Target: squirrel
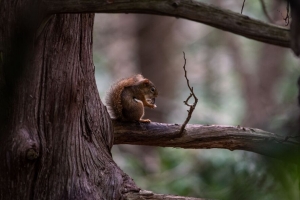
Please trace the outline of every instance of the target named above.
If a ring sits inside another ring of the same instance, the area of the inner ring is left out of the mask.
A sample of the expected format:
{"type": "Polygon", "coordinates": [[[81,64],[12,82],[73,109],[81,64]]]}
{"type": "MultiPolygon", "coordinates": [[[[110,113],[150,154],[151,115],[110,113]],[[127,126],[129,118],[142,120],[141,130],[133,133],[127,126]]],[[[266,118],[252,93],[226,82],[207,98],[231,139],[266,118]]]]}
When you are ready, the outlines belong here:
{"type": "Polygon", "coordinates": [[[107,94],[106,99],[106,103],[108,107],[108,110],[112,118],[121,121],[131,121],[149,123],[152,121],[148,119],[141,119],[144,115],[144,107],[154,108],[158,107],[155,104],[155,99],[158,95],[158,92],[153,83],[148,79],[144,78],[141,74],[138,74],[133,76],[119,81],[112,85],[111,88],[107,94]]]}

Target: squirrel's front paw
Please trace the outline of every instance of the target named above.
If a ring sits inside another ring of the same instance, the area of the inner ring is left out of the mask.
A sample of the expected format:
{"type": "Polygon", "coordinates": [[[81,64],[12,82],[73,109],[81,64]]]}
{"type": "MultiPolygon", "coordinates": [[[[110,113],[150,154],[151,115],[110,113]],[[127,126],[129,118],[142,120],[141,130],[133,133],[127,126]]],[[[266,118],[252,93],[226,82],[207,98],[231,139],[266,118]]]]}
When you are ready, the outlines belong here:
{"type": "Polygon", "coordinates": [[[148,98],[146,100],[146,105],[145,106],[152,108],[156,108],[157,106],[155,104],[155,98],[150,98],[152,99],[148,98]]]}
{"type": "Polygon", "coordinates": [[[151,104],[147,107],[154,108],[158,107],[154,104],[151,104]]]}

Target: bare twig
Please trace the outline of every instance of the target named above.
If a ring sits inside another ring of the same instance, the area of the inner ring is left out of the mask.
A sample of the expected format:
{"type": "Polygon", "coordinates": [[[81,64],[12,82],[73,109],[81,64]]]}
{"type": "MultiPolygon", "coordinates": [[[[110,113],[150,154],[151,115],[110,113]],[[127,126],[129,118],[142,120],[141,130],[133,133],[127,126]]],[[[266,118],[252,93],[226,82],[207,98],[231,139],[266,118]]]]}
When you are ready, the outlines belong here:
{"type": "Polygon", "coordinates": [[[290,20],[289,14],[290,10],[289,12],[290,6],[290,4],[288,0],[287,2],[286,11],[287,13],[285,18],[284,19],[286,24],[284,25],[288,26],[289,24],[289,18],[290,20]]]}
{"type": "Polygon", "coordinates": [[[290,18],[289,14],[290,10],[289,12],[290,8],[290,4],[288,0],[287,2],[286,11],[286,16],[284,17],[282,13],[278,10],[278,11],[281,15],[283,19],[285,22],[285,26],[288,26],[289,24],[290,18]]]}
{"type": "Polygon", "coordinates": [[[191,93],[190,94],[186,100],[184,101],[185,105],[189,106],[190,108],[188,111],[187,109],[188,115],[184,123],[182,124],[179,135],[183,135],[185,127],[189,121],[196,106],[198,101],[198,99],[194,93],[193,88],[194,87],[191,87],[189,83],[189,79],[187,78],[186,63],[185,53],[183,51],[184,60],[184,64],[183,68],[185,73],[185,77],[187,82],[187,85],[191,93]],[[192,105],[188,103],[188,102],[191,97],[193,97],[195,101],[194,102],[192,105]]]}
{"type": "Polygon", "coordinates": [[[242,13],[244,8],[245,0],[244,0],[242,6],[241,11],[241,15],[242,13]]]}
{"type": "Polygon", "coordinates": [[[266,6],[264,0],[260,0],[260,1],[262,8],[263,12],[267,18],[270,23],[275,23],[273,21],[268,13],[268,12],[266,8],[266,6]]]}

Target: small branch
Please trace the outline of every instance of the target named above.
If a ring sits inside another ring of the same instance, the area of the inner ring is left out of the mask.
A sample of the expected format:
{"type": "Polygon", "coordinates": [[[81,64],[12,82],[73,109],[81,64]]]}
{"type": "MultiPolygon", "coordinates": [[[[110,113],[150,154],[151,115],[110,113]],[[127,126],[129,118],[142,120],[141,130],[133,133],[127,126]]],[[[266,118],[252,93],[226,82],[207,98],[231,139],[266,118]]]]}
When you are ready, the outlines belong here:
{"type": "Polygon", "coordinates": [[[188,113],[188,115],[184,123],[182,124],[179,135],[181,136],[184,132],[184,130],[191,117],[194,110],[197,104],[198,100],[198,99],[194,93],[193,91],[193,87],[191,87],[189,83],[189,79],[187,78],[186,63],[185,53],[183,52],[184,59],[184,63],[183,67],[185,75],[185,78],[187,82],[187,85],[191,93],[190,94],[186,100],[184,101],[185,105],[189,106],[191,108],[187,111],[188,113]],[[195,98],[194,99],[194,103],[192,105],[188,104],[188,102],[191,97],[195,98]]]}
{"type": "Polygon", "coordinates": [[[283,19],[285,22],[285,26],[288,26],[290,21],[289,11],[290,12],[289,10],[291,9],[289,9],[290,7],[289,1],[287,1],[286,12],[286,16],[285,16],[281,13],[282,12],[278,10],[278,11],[281,15],[283,19]]]}
{"type": "Polygon", "coordinates": [[[70,0],[66,1],[56,0],[43,0],[44,7],[48,9],[48,12],[52,14],[67,13],[84,13],[88,12],[97,13],[138,13],[162,15],[186,19],[202,23],[222,30],[231,32],[251,39],[283,47],[290,47],[290,38],[288,29],[277,26],[259,21],[232,11],[219,8],[196,1],[190,0],[154,0],[150,1],[146,0],[116,0],[112,1],[102,0],[70,0]]]}
{"type": "Polygon", "coordinates": [[[287,13],[285,18],[284,19],[284,20],[286,24],[284,25],[288,26],[289,25],[290,17],[289,15],[290,11],[290,4],[288,0],[287,2],[286,11],[287,13]]]}
{"type": "Polygon", "coordinates": [[[243,2],[241,10],[241,14],[242,14],[244,7],[245,1],[247,0],[243,0],[243,2]]]}
{"type": "Polygon", "coordinates": [[[288,140],[284,137],[258,129],[232,126],[211,125],[209,126],[187,124],[185,134],[180,137],[178,135],[181,126],[177,124],[151,123],[149,124],[123,123],[114,121],[114,129],[115,131],[114,144],[124,144],[141,145],[167,147],[201,149],[218,148],[232,150],[244,150],[254,152],[259,154],[293,162],[297,161],[296,157],[299,156],[297,151],[299,146],[298,142],[288,140]]]}
{"type": "Polygon", "coordinates": [[[138,193],[136,193],[132,192],[124,194],[124,196],[123,196],[125,200],[206,200],[202,198],[198,198],[186,197],[182,196],[172,195],[156,194],[151,191],[142,190],[138,193]]]}

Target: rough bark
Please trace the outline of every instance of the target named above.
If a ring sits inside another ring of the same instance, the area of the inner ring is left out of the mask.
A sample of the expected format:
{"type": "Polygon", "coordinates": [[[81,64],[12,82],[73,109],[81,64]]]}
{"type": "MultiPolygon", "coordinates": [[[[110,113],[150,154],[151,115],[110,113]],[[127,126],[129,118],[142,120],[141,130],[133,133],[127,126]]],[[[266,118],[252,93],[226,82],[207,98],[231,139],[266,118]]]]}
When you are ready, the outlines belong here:
{"type": "Polygon", "coordinates": [[[209,6],[200,2],[188,0],[150,0],[118,0],[110,1],[88,0],[72,0],[68,1],[52,0],[42,0],[51,13],[73,13],[84,12],[107,13],[144,13],[170,16],[187,19],[194,21],[199,22],[227,31],[252,39],[263,42],[284,47],[290,47],[290,38],[288,29],[268,24],[228,10],[224,10],[213,6],[209,6]]]}
{"type": "Polygon", "coordinates": [[[298,153],[297,151],[299,146],[298,142],[289,140],[281,136],[258,129],[235,126],[207,125],[196,125],[188,124],[183,135],[179,134],[181,126],[177,124],[151,123],[150,124],[126,123],[122,123],[114,121],[115,138],[114,143],[117,144],[128,144],[143,145],[167,147],[177,147],[191,149],[198,149],[221,148],[231,150],[245,150],[276,158],[283,160],[287,160],[292,162],[296,162],[298,153]]]}
{"type": "Polygon", "coordinates": [[[94,14],[53,15],[49,17],[42,23],[38,20],[44,17],[42,13],[32,14],[39,5],[33,8],[29,1],[16,1],[9,0],[0,2],[0,44],[3,48],[3,61],[0,66],[3,72],[1,80],[1,102],[0,106],[1,114],[0,157],[2,161],[0,165],[0,199],[120,199],[123,193],[131,190],[135,191],[139,190],[131,179],[119,169],[112,159],[110,152],[113,142],[113,131],[111,121],[105,107],[101,101],[96,87],[91,49],[94,14]]]}

